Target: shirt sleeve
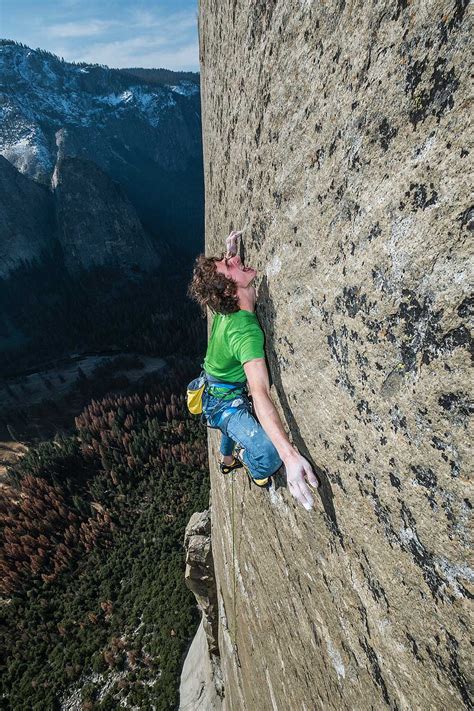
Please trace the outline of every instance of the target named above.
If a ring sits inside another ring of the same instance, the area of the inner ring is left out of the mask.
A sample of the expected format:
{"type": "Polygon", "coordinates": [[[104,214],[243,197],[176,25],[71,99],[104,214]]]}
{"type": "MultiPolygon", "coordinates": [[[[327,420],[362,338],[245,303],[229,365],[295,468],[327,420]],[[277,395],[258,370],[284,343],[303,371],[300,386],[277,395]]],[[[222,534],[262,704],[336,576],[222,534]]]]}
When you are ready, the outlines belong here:
{"type": "Polygon", "coordinates": [[[231,353],[242,365],[246,362],[253,359],[265,357],[264,344],[264,334],[261,328],[258,324],[252,324],[243,331],[237,332],[231,332],[229,335],[229,342],[231,353]]]}

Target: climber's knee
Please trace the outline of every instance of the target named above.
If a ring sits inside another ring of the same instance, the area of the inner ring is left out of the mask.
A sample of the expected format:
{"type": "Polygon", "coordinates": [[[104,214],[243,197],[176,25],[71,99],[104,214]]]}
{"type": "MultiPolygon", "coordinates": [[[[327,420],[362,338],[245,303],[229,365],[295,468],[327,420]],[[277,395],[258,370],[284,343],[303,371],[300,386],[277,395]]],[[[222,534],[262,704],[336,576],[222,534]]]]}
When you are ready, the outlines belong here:
{"type": "Polygon", "coordinates": [[[273,443],[267,437],[267,440],[260,443],[258,454],[255,458],[255,469],[253,472],[255,478],[262,478],[271,476],[276,473],[283,463],[273,443]]]}
{"type": "Polygon", "coordinates": [[[228,417],[224,418],[221,424],[223,432],[245,449],[244,462],[249,468],[254,478],[264,478],[272,475],[281,467],[282,462],[275,447],[261,425],[246,408],[240,408],[228,417]]]}

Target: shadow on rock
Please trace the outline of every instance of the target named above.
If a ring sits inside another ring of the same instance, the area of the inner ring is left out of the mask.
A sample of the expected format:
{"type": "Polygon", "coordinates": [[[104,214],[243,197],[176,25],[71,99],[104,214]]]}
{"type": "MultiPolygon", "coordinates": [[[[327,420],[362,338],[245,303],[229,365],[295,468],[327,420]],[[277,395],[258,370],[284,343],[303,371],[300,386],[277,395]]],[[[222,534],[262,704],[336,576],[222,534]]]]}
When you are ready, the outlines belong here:
{"type": "MultiPolygon", "coordinates": [[[[318,491],[324,508],[326,522],[331,533],[337,536],[342,546],[344,547],[342,534],[339,528],[333,501],[333,492],[327,473],[314,463],[304,441],[293,413],[282,383],[281,374],[275,350],[270,345],[275,343],[274,327],[276,314],[272,299],[269,292],[267,277],[263,276],[259,289],[259,297],[256,310],[259,320],[266,333],[267,353],[271,382],[275,384],[285,416],[293,438],[294,443],[301,455],[308,460],[319,480],[320,484],[318,491]]],[[[276,489],[286,485],[286,477],[279,474],[274,479],[276,489]]]]}

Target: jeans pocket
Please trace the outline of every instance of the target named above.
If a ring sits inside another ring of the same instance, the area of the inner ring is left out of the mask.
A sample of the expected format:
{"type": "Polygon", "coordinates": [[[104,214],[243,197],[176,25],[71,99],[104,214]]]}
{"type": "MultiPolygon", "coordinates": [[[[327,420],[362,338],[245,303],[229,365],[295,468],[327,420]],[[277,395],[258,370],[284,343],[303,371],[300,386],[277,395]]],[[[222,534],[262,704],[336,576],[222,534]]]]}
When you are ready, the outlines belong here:
{"type": "Polygon", "coordinates": [[[219,418],[218,414],[220,409],[219,406],[221,404],[218,399],[206,392],[203,396],[203,412],[206,418],[208,424],[212,429],[217,427],[216,421],[217,422],[219,418]]]}

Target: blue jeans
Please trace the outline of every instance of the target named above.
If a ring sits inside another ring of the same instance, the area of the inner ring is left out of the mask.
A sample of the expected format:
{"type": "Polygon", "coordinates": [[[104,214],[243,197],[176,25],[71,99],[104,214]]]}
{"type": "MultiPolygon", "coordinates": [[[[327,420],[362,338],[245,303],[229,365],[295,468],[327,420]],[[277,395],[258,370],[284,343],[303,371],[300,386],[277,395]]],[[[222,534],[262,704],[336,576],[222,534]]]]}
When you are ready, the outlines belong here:
{"type": "Polygon", "coordinates": [[[251,403],[246,393],[236,395],[232,400],[222,400],[210,394],[206,389],[203,394],[203,412],[208,424],[212,428],[219,429],[222,433],[220,453],[225,456],[232,455],[235,442],[245,450],[241,456],[253,479],[262,479],[272,475],[281,467],[283,463],[274,445],[258,421],[253,415],[251,409],[251,403]]]}

